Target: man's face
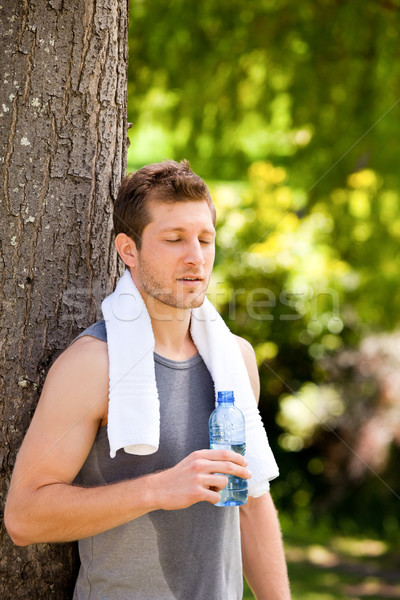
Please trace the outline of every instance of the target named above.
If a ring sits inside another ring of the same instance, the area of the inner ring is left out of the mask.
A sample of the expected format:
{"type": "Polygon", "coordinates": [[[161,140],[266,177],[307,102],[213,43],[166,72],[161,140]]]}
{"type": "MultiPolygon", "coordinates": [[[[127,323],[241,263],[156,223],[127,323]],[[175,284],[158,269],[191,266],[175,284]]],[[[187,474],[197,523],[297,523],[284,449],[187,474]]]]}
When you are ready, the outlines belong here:
{"type": "Polygon", "coordinates": [[[215,253],[215,231],[209,207],[206,200],[168,203],[151,200],[148,207],[152,220],[143,230],[141,248],[139,252],[136,266],[132,268],[132,275],[149,308],[156,308],[161,304],[180,309],[188,309],[200,306],[204,301],[213,265],[215,253]]]}

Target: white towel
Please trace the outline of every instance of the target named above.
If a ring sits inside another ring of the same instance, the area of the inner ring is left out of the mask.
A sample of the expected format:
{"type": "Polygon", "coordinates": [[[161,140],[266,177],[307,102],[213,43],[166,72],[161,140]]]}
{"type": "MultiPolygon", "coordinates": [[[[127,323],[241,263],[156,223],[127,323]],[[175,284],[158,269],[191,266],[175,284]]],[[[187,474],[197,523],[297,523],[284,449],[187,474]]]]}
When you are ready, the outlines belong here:
{"type": "MultiPolygon", "coordinates": [[[[108,416],[108,434],[111,458],[121,448],[131,454],[150,454],[157,451],[159,445],[160,425],[159,401],[155,377],[154,354],[155,341],[150,318],[144,302],[127,269],[126,270],[113,293],[102,302],[102,309],[106,325],[109,360],[110,390],[108,416]]],[[[279,474],[256,403],[245,364],[237,341],[211,303],[206,298],[202,306],[192,310],[191,327],[191,336],[213,379],[216,393],[223,390],[233,390],[236,406],[244,413],[246,425],[246,456],[252,476],[249,482],[249,495],[256,497],[269,490],[269,481],[279,474]]]]}

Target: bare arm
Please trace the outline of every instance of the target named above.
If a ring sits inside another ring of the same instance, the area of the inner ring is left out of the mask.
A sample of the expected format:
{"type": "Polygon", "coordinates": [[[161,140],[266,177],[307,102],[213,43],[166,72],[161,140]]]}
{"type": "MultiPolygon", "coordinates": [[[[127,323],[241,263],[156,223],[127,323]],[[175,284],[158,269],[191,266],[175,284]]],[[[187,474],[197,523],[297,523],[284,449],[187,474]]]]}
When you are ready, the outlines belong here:
{"type": "MultiPolygon", "coordinates": [[[[240,519],[243,568],[245,576],[257,600],[290,600],[290,590],[279,522],[276,511],[270,494],[267,493],[257,498],[249,498],[247,504],[240,507],[240,519]]],[[[253,348],[244,338],[237,338],[245,362],[255,397],[258,403],[260,389],[260,384],[257,365],[253,348]]]]}
{"type": "Polygon", "coordinates": [[[276,511],[271,497],[268,493],[258,498],[250,498],[247,504],[240,507],[240,518],[243,565],[244,574],[257,600],[290,600],[290,594],[288,577],[280,529],[276,511]]]}
{"type": "Polygon", "coordinates": [[[202,500],[215,504],[219,499],[218,491],[226,485],[226,477],[214,473],[231,473],[243,477],[249,477],[245,459],[236,453],[224,450],[201,450],[190,455],[171,469],[110,485],[92,488],[85,488],[72,485],[91,448],[99,426],[106,418],[108,403],[108,360],[106,344],[93,338],[85,337],[73,344],[55,363],[49,373],[35,414],[18,455],[6,504],[5,519],[8,532],[17,545],[75,540],[94,535],[115,527],[156,509],[175,509],[184,508],[202,500]]]}

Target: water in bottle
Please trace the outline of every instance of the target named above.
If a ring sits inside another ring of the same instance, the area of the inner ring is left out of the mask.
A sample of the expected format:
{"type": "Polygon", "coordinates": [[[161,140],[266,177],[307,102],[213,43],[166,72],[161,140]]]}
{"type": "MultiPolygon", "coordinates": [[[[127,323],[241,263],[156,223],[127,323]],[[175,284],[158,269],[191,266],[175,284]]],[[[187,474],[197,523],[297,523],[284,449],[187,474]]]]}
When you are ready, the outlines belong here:
{"type": "MultiPolygon", "coordinates": [[[[218,393],[217,401],[218,405],[211,415],[209,421],[210,449],[228,449],[244,455],[245,451],[245,422],[243,414],[234,404],[234,395],[232,391],[223,391],[218,393]]],[[[221,499],[215,506],[235,506],[245,504],[247,501],[248,491],[247,480],[230,475],[227,475],[228,479],[228,484],[220,493],[221,499]]]]}

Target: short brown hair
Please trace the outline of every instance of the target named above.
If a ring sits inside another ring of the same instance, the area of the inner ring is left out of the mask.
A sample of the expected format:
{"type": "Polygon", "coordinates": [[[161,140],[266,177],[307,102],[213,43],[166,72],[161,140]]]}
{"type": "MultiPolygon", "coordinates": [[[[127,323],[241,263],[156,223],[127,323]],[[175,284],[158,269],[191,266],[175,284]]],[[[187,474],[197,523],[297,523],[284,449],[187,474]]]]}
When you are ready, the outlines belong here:
{"type": "Polygon", "coordinates": [[[185,160],[178,162],[171,160],[166,160],[160,163],[156,163],[145,166],[136,172],[128,175],[122,180],[114,206],[114,234],[124,233],[131,237],[140,251],[143,230],[150,221],[150,214],[147,207],[149,200],[173,203],[180,201],[206,200],[209,206],[214,226],[216,219],[216,211],[208,188],[204,181],[190,169],[189,161],[185,160]]]}

